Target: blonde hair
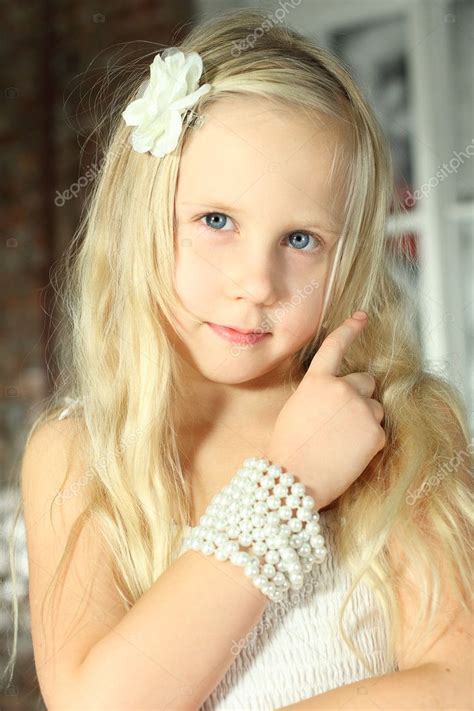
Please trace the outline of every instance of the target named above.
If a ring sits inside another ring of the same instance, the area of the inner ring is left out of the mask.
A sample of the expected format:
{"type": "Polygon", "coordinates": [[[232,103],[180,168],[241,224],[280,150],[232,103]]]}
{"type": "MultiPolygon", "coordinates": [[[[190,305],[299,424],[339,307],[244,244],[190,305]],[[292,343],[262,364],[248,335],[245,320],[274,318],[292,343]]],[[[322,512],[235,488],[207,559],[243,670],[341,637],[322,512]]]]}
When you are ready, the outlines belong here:
{"type": "MultiPolygon", "coordinates": [[[[346,355],[339,375],[369,370],[377,381],[373,396],[383,404],[386,445],[335,504],[342,524],[335,532],[337,547],[354,577],[337,620],[342,637],[370,673],[374,672],[344,631],[343,614],[356,585],[365,580],[378,594],[388,631],[388,654],[393,658],[401,624],[396,572],[390,545],[395,539],[416,567],[429,573],[419,584],[423,595],[419,619],[413,621],[413,641],[426,631],[424,613],[430,608],[433,620],[440,605],[439,585],[431,597],[430,580],[440,581],[439,560],[445,562],[447,579],[466,608],[469,599],[472,498],[466,475],[472,461],[465,405],[457,388],[443,377],[425,372],[413,309],[396,274],[396,250],[387,244],[385,228],[390,209],[402,210],[394,190],[390,153],[375,116],[352,77],[335,56],[284,25],[265,28],[265,14],[255,10],[233,10],[195,26],[180,45],[183,51],[199,51],[205,68],[200,83],[209,82],[213,87],[193,109],[198,116],[224,96],[256,95],[314,117],[330,117],[345,136],[337,164],[340,189],[346,191],[344,222],[325,317],[311,342],[295,355],[294,364],[302,376],[325,337],[358,307],[369,314],[368,326],[346,355]],[[457,451],[466,457],[445,476],[436,476],[441,463],[452,462],[457,451]],[[231,52],[231,48],[243,46],[259,29],[260,35],[251,49],[231,52]],[[435,476],[436,485],[425,486],[435,476]]],[[[181,152],[194,126],[185,122],[177,149],[162,159],[132,151],[129,130],[120,115],[148,75],[149,55],[139,67],[133,66],[123,94],[113,102],[116,110],[104,148],[105,162],[88,199],[83,217],[61,266],[62,281],[58,292],[65,311],[60,359],[63,378],[47,407],[30,428],[27,443],[40,424],[57,417],[67,395],[83,402],[84,446],[88,455],[87,487],[88,509],[77,519],[56,572],[57,577],[86,518],[93,514],[113,555],[117,590],[128,610],[175,559],[191,512],[188,485],[181,468],[173,421],[173,399],[181,394],[181,373],[164,325],[173,323],[174,195],[181,152]]]]}

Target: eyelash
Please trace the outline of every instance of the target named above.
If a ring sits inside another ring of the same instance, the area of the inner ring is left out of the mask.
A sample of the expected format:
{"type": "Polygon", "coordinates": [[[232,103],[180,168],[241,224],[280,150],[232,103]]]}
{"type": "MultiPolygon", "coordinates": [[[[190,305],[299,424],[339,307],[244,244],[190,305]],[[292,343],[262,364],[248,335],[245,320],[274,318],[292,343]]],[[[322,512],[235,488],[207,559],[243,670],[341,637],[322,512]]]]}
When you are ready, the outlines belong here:
{"type": "MultiPolygon", "coordinates": [[[[318,247],[313,250],[299,249],[293,248],[293,251],[311,253],[320,251],[325,245],[324,241],[317,235],[311,232],[307,231],[297,231],[290,233],[290,235],[301,233],[300,234],[308,235],[314,239],[317,243],[318,247]]],[[[209,216],[214,215],[220,215],[225,217],[231,219],[226,213],[219,212],[213,211],[215,212],[208,212],[202,215],[198,218],[199,222],[203,219],[209,216]]],[[[202,223],[203,227],[208,230],[216,232],[225,231],[220,229],[215,229],[204,223],[202,223]]]]}

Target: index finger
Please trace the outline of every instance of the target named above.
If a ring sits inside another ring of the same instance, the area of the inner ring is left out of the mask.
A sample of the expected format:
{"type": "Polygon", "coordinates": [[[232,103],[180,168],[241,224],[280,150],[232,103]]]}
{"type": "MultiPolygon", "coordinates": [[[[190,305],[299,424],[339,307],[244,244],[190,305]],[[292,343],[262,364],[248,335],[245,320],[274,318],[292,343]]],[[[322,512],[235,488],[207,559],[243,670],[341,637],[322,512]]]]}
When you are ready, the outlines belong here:
{"type": "Polygon", "coordinates": [[[359,335],[368,323],[368,318],[366,313],[362,311],[357,311],[351,317],[347,319],[327,336],[313,358],[307,372],[332,375],[337,376],[339,372],[344,355],[348,348],[359,335]]]}

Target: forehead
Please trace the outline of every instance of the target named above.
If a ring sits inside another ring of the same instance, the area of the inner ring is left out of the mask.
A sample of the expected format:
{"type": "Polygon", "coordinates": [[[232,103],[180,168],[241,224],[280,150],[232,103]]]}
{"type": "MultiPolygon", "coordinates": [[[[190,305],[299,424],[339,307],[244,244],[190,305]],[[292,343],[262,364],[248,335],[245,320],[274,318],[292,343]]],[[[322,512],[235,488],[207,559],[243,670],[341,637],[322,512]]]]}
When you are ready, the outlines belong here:
{"type": "Polygon", "coordinates": [[[199,127],[191,129],[181,157],[177,189],[177,201],[195,199],[196,203],[215,197],[228,202],[245,202],[274,200],[284,198],[309,208],[313,204],[335,202],[338,166],[344,146],[342,132],[337,120],[321,113],[298,110],[274,99],[247,96],[227,96],[218,100],[203,112],[205,120],[199,127]]]}

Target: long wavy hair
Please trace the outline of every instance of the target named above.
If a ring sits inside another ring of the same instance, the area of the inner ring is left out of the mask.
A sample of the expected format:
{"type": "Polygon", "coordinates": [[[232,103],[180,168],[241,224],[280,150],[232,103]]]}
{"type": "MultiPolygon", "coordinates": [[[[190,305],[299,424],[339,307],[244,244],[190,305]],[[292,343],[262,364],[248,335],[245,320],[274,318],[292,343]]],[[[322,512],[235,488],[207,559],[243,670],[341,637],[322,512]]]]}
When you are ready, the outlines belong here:
{"type": "MultiPolygon", "coordinates": [[[[61,379],[30,429],[26,443],[42,423],[57,418],[68,397],[80,402],[82,444],[90,465],[77,485],[87,492],[88,508],[76,519],[50,587],[53,591],[84,522],[93,515],[113,554],[115,586],[128,610],[175,559],[191,516],[190,489],[182,470],[173,416],[175,397],[187,397],[178,360],[167,333],[177,301],[174,285],[174,198],[181,153],[198,117],[224,96],[255,95],[314,116],[328,116],[340,123],[344,140],[336,164],[346,196],[343,227],[321,324],[315,323],[314,338],[294,356],[294,365],[302,377],[324,338],[358,307],[369,314],[368,325],[346,354],[340,373],[371,371],[377,383],[373,396],[383,404],[386,444],[357,479],[335,502],[340,523],[335,532],[337,548],[353,576],[338,617],[340,634],[370,674],[374,671],[344,630],[344,612],[356,586],[364,581],[372,587],[380,602],[388,632],[386,649],[392,658],[401,628],[401,611],[397,593],[397,573],[391,545],[395,539],[420,572],[421,601],[418,620],[412,620],[413,642],[424,636],[441,605],[439,562],[463,606],[468,609],[471,572],[470,543],[473,507],[468,473],[473,461],[466,408],[460,390],[441,375],[425,372],[416,316],[404,282],[398,278],[396,239],[386,240],[387,216],[403,210],[395,190],[390,152],[376,118],[355,81],[337,57],[287,26],[269,26],[264,14],[255,10],[233,10],[196,25],[178,46],[184,51],[199,51],[205,68],[200,81],[213,85],[185,120],[177,149],[160,159],[131,150],[129,130],[120,115],[148,75],[152,52],[126,68],[124,80],[114,99],[103,148],[104,162],[86,201],[78,228],[52,279],[62,314],[58,352],[61,379]]],[[[17,607],[14,600],[14,643],[9,665],[13,674],[17,635],[17,607]]],[[[73,487],[62,488],[58,497],[74,496],[73,487]]],[[[407,270],[416,273],[416,263],[407,256],[407,270]]]]}

